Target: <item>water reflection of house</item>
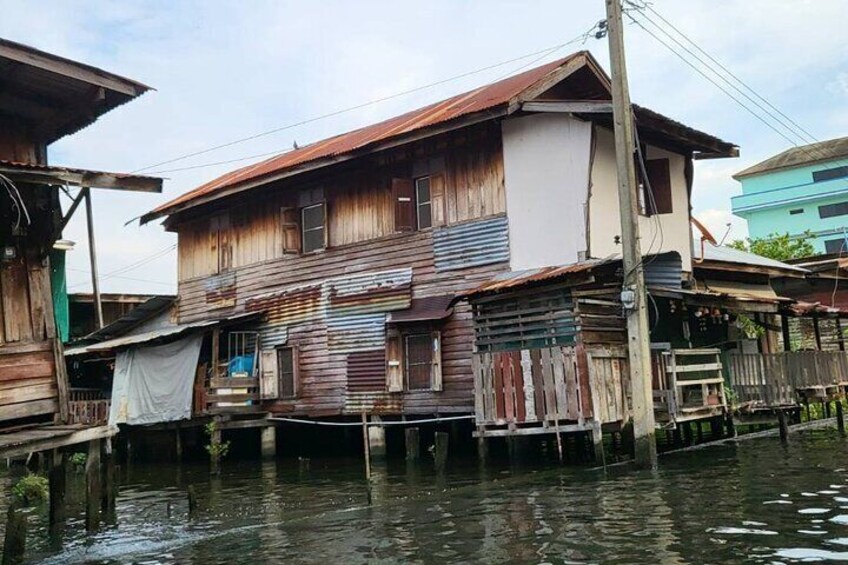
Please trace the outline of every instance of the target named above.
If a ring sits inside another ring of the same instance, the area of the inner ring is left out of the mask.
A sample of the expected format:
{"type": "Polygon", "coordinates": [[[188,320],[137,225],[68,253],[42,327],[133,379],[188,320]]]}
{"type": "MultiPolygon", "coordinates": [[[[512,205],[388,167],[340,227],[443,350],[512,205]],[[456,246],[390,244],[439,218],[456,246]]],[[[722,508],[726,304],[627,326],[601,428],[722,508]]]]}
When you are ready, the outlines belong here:
{"type": "MultiPolygon", "coordinates": [[[[216,179],[152,211],[142,221],[165,217],[166,228],[179,234],[179,323],[186,324],[252,312],[265,314],[253,331],[254,363],[235,372],[261,378],[254,408],[280,416],[359,417],[363,412],[392,418],[474,413],[473,324],[467,303],[450,304],[454,294],[485,282],[499,273],[576,262],[617,252],[619,238],[615,164],[608,77],[587,52],[580,53],[384,122],[297,149],[216,179]]],[[[635,110],[654,195],[644,201],[643,233],[662,228],[665,237],[656,239],[653,252],[676,252],[678,272],[692,273],[689,207],[693,156],[720,157],[735,155],[735,146],[645,109],[635,110]]],[[[216,366],[229,363],[222,347],[205,377],[208,383],[232,388],[231,371],[213,374],[216,366]]],[[[617,324],[615,313],[604,323],[617,324]]]]}
{"type": "MultiPolygon", "coordinates": [[[[66,317],[60,312],[65,290],[64,257],[55,245],[69,219],[83,202],[90,211],[91,188],[161,192],[161,179],[48,165],[47,146],[94,123],[98,117],[150,90],[145,85],[101,70],[0,38],[0,72],[3,94],[0,98],[0,208],[0,406],[0,428],[19,430],[36,425],[68,422],[68,389],[61,338],[66,317]],[[79,188],[65,214],[60,205],[60,192],[70,193],[79,188]]],[[[77,434],[78,427],[54,427],[0,434],[0,454],[6,458],[37,450],[44,446],[57,447],[83,437],[91,439],[112,433],[108,428],[77,434]]],[[[89,225],[94,225],[89,212],[89,225]]]]}

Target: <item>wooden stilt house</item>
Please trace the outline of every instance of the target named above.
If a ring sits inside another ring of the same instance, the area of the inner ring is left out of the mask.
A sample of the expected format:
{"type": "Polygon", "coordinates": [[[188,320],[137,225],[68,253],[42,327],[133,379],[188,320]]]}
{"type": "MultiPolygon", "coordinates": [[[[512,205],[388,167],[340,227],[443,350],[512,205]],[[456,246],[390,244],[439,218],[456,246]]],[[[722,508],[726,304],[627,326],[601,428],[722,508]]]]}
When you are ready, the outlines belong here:
{"type": "Polygon", "coordinates": [[[55,314],[54,298],[62,299],[64,290],[53,283],[63,272],[54,273],[54,245],[70,217],[93,188],[161,192],[161,179],[47,165],[47,148],[50,143],[90,125],[101,115],[147,91],[148,87],[125,78],[16,43],[0,39],[0,78],[3,94],[0,104],[0,258],[0,429],[41,422],[66,422],[68,415],[68,387],[60,335],[55,314]],[[64,215],[59,200],[59,191],[80,188],[73,203],[64,215]]]}

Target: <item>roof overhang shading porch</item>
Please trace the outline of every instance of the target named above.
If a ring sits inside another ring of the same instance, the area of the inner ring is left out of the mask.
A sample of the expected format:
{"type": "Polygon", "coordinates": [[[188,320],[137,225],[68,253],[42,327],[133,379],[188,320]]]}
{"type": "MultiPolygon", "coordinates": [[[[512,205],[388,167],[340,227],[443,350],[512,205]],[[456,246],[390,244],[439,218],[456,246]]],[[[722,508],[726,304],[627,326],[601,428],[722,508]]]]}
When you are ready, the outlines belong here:
{"type": "Polygon", "coordinates": [[[450,317],[453,312],[452,301],[453,303],[453,296],[448,295],[412,299],[411,304],[409,309],[389,312],[386,319],[386,323],[403,323],[436,322],[444,320],[450,317]]]}
{"type": "Polygon", "coordinates": [[[98,171],[68,167],[43,165],[0,160],[0,173],[6,176],[16,183],[58,186],[70,186],[84,188],[98,188],[128,191],[162,193],[162,178],[122,173],[98,171]]]}

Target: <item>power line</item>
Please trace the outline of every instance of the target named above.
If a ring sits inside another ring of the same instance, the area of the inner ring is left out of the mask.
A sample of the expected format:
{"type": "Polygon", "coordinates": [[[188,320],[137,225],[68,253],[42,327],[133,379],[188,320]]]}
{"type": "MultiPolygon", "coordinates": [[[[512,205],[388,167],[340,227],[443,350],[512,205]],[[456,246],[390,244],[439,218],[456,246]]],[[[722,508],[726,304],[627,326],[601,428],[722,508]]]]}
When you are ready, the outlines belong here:
{"type": "MultiPolygon", "coordinates": [[[[202,150],[190,153],[138,169],[131,172],[136,173],[204,154],[283,131],[322,120],[417,92],[474,75],[532,57],[536,58],[487,83],[490,84],[517,73],[569,45],[590,39],[603,21],[595,24],[589,29],[566,42],[517,57],[470,71],[431,83],[318,116],[296,122],[202,150]]],[[[257,158],[279,155],[292,150],[288,148],[281,150],[261,153],[232,159],[176,168],[151,171],[149,174],[160,174],[193,170],[208,167],[234,163],[257,158]]]]}
{"type": "MultiPolygon", "coordinates": [[[[130,277],[115,275],[114,278],[125,280],[155,284],[172,287],[176,284],[172,282],[156,281],[157,280],[143,279],[130,277]]],[[[91,274],[88,270],[66,267],[67,270],[88,274],[91,274]]],[[[68,286],[69,289],[84,286],[90,283],[81,283],[79,284],[68,286]]]]}

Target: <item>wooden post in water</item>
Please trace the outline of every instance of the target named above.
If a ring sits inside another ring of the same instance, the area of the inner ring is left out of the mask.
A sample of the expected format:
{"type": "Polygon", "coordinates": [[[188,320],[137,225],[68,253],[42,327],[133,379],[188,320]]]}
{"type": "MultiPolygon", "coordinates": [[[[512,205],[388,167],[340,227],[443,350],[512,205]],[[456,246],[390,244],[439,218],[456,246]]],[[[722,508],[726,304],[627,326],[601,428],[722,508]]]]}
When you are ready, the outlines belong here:
{"type": "Polygon", "coordinates": [[[361,417],[362,421],[363,439],[366,470],[366,478],[370,483],[371,477],[370,445],[367,415],[363,410],[361,417]]]}
{"type": "Polygon", "coordinates": [[[483,436],[477,437],[477,449],[478,459],[481,464],[485,465],[488,459],[488,440],[483,436]]]}
{"type": "Polygon", "coordinates": [[[194,485],[189,485],[187,489],[188,505],[188,512],[190,519],[195,515],[197,508],[197,502],[196,493],[194,485]]]}
{"type": "Polygon", "coordinates": [[[50,534],[54,536],[58,535],[63,525],[66,514],[65,506],[66,494],[66,460],[63,452],[59,449],[55,449],[50,453],[49,460],[48,480],[49,486],[49,512],[48,521],[50,534]]]}
{"type": "Polygon", "coordinates": [[[830,400],[826,398],[823,402],[824,413],[824,417],[828,419],[832,417],[830,400]]]}
{"type": "Polygon", "coordinates": [[[785,411],[781,409],[778,409],[777,412],[780,439],[781,443],[786,444],[788,441],[788,437],[789,431],[788,422],[785,411]]]}
{"type": "Polygon", "coordinates": [[[272,459],[276,457],[276,428],[273,424],[265,427],[261,428],[260,436],[261,450],[261,455],[263,459],[272,459]]]}
{"type": "Polygon", "coordinates": [[[845,434],[844,410],[842,400],[838,399],[836,402],[836,412],[837,426],[840,434],[844,436],[845,434]]]}
{"type": "Polygon", "coordinates": [[[175,438],[175,450],[176,460],[178,463],[182,462],[183,456],[183,447],[181,435],[181,431],[179,423],[176,423],[174,432],[175,438]]]}
{"type": "Polygon", "coordinates": [[[439,432],[435,432],[434,451],[435,467],[438,472],[444,472],[448,454],[449,434],[444,432],[439,432]]]}
{"type": "Polygon", "coordinates": [[[728,413],[725,418],[725,424],[727,436],[733,438],[737,437],[737,433],[733,419],[732,413],[728,413]]]}
{"type": "Polygon", "coordinates": [[[27,528],[26,517],[19,509],[17,503],[11,503],[8,509],[2,559],[2,565],[19,565],[24,563],[24,558],[26,542],[26,532],[27,528]]]}
{"type": "Polygon", "coordinates": [[[88,450],[85,470],[86,492],[86,511],[85,522],[87,531],[94,531],[99,528],[100,520],[101,496],[102,485],[101,482],[101,440],[92,440],[88,442],[88,450]]]}
{"type": "Polygon", "coordinates": [[[103,485],[101,508],[106,521],[110,523],[114,523],[116,516],[116,504],[117,486],[115,478],[115,469],[111,437],[102,441],[103,447],[102,477],[103,485]]]}
{"type": "Polygon", "coordinates": [[[605,459],[605,455],[603,443],[603,433],[600,421],[594,421],[593,423],[592,438],[594,450],[594,456],[595,462],[606,466],[605,459]]]}
{"type": "Polygon", "coordinates": [[[558,418],[555,413],[554,418],[554,422],[556,439],[558,456],[559,463],[562,464],[563,462],[563,447],[561,434],[558,422],[558,418]]]}
{"type": "Polygon", "coordinates": [[[420,455],[420,431],[418,427],[410,427],[405,429],[405,437],[406,459],[408,461],[415,461],[419,459],[420,455]]]}

